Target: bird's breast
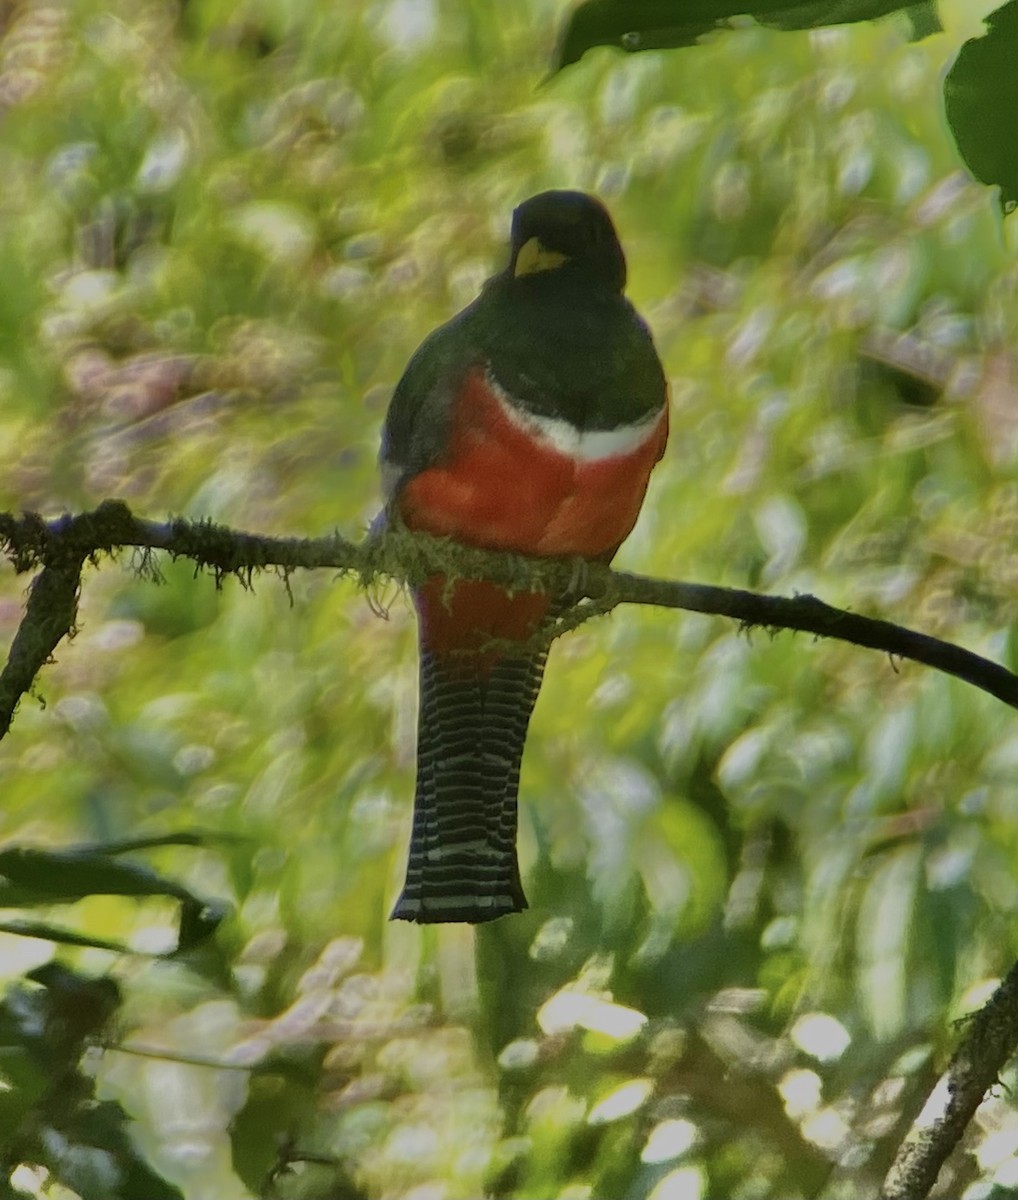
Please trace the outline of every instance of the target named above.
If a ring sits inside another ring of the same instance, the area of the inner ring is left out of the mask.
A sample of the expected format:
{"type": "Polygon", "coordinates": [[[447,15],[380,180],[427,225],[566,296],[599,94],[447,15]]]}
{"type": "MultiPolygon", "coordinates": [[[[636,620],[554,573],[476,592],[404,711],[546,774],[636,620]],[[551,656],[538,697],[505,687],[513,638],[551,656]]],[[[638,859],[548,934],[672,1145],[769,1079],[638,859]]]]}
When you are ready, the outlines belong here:
{"type": "Polygon", "coordinates": [[[554,416],[532,413],[515,402],[488,373],[480,368],[469,375],[453,401],[448,448],[437,463],[414,476],[405,484],[400,497],[401,514],[408,527],[486,547],[550,556],[577,555],[592,557],[611,555],[635,524],[653,465],[660,458],[667,433],[667,409],[656,409],[637,421],[610,428],[588,429],[554,416]]]}

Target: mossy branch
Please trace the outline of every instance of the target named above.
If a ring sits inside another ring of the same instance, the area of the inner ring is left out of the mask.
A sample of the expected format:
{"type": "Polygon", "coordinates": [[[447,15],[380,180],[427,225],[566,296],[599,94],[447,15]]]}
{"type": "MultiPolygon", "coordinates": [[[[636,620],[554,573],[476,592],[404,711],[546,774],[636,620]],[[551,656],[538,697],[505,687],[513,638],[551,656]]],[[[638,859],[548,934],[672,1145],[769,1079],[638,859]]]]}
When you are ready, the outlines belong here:
{"type": "Polygon", "coordinates": [[[0,677],[0,738],[7,732],[18,703],[64,636],[73,636],[82,568],[124,548],[167,552],[172,558],[191,558],[199,570],[212,570],[218,584],[231,574],[247,587],[256,571],[271,568],[287,576],[299,569],[328,569],[357,575],[364,586],[382,576],[413,586],[438,572],[455,578],[488,578],[513,590],[542,590],[574,596],[576,602],[540,633],[547,641],[621,604],[643,604],[729,617],[747,628],[785,629],[833,638],[918,662],[960,678],[1018,709],[1018,677],[1000,665],[953,644],[888,622],[836,609],[808,594],[785,599],[736,589],[658,579],[614,571],[600,563],[563,559],[540,559],[466,547],[447,540],[395,529],[357,543],[336,535],[314,539],[269,537],[240,532],[206,521],[175,519],[162,523],[138,518],[120,501],[106,501],[93,512],[46,521],[36,514],[0,514],[0,546],[18,572],[40,571],[31,588],[27,607],[0,677]]]}

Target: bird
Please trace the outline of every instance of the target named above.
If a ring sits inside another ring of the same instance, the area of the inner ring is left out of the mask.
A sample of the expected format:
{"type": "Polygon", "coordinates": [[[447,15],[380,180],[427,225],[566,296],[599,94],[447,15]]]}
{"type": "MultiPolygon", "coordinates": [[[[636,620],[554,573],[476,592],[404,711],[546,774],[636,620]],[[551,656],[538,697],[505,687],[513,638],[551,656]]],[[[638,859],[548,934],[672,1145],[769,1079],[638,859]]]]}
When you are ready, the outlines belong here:
{"type": "MultiPolygon", "coordinates": [[[[636,522],[653,468],[664,452],[668,431],[668,384],[649,327],[625,297],[626,261],[609,212],[597,197],[574,190],[550,190],[526,199],[513,210],[508,265],[484,284],[476,300],[426,337],[411,358],[392,395],[381,435],[382,523],[453,539],[468,546],[533,555],[609,562],[636,522]]],[[[414,922],[479,924],[527,908],[516,852],[518,790],[524,746],[548,651],[535,646],[534,634],[569,603],[569,594],[507,590],[494,582],[435,576],[414,589],[420,657],[416,787],[405,885],[390,916],[414,922]]]]}

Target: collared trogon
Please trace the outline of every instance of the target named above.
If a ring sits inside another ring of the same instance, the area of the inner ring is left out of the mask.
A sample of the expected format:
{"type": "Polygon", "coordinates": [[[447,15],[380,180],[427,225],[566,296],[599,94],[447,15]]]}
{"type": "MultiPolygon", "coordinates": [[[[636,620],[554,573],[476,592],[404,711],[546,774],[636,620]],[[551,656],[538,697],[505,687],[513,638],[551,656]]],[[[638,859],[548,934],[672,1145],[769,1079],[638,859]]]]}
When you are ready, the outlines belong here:
{"type": "MultiPolygon", "coordinates": [[[[513,213],[510,264],[485,284],[479,298],[422,342],[395,390],[384,428],[381,459],[389,519],[475,546],[546,556],[579,556],[609,562],[636,522],[652,468],[664,452],[668,424],[666,380],[647,326],[623,295],[627,266],[609,214],[597,199],[576,191],[546,191],[522,203],[513,213]]],[[[414,815],[406,882],[392,917],[419,922],[484,922],[526,907],[516,856],[517,800],[520,766],[529,720],[540,687],[547,652],[522,645],[567,598],[527,592],[511,594],[493,583],[432,578],[415,591],[420,645],[420,699],[414,815]],[[506,651],[505,641],[521,643],[520,652],[506,651]]]]}

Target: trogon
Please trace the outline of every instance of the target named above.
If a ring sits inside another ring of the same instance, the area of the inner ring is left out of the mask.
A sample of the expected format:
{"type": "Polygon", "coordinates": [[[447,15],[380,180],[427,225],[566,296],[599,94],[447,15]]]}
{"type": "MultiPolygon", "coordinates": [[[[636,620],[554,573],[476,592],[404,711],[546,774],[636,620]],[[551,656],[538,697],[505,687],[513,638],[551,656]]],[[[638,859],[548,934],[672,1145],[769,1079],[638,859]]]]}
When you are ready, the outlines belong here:
{"type": "MultiPolygon", "coordinates": [[[[599,200],[578,191],[543,191],[519,205],[513,214],[509,264],[486,283],[477,299],[421,343],[395,390],[384,426],[381,460],[388,521],[474,546],[541,556],[580,556],[608,563],[637,520],[652,468],[663,454],[668,427],[666,379],[647,326],[624,296],[626,262],[609,214],[599,200]]],[[[527,907],[516,856],[517,794],[525,738],[545,667],[546,651],[533,649],[532,634],[569,598],[533,592],[511,593],[494,583],[433,577],[414,592],[421,650],[416,793],[406,884],[391,916],[417,922],[484,922],[527,907]]]]}

